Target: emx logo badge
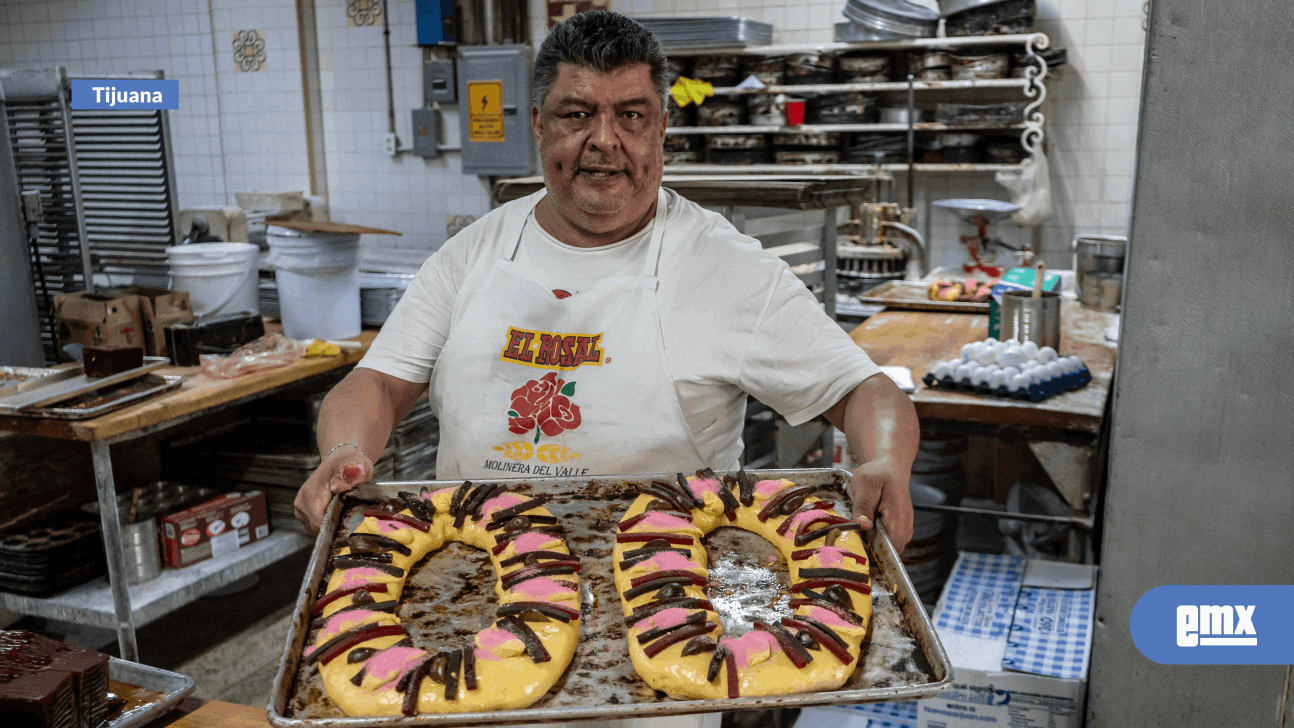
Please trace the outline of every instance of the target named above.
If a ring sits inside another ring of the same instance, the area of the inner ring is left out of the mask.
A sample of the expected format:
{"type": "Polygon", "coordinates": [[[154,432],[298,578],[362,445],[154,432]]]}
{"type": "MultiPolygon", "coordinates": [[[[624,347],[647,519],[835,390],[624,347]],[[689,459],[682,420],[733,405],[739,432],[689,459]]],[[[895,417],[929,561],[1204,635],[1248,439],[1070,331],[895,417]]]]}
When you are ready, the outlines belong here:
{"type": "Polygon", "coordinates": [[[1154,588],[1138,599],[1130,619],[1130,629],[1134,642],[1143,655],[1160,664],[1289,664],[1294,661],[1294,621],[1289,619],[1294,598],[1294,585],[1174,585],[1154,588]]]}

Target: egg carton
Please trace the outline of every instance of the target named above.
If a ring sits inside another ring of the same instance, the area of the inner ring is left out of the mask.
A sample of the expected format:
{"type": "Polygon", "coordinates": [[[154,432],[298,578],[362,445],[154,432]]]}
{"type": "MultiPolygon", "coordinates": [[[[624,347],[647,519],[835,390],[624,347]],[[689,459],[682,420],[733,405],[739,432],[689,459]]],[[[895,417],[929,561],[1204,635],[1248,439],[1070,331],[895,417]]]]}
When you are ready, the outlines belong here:
{"type": "Polygon", "coordinates": [[[1090,371],[1082,360],[1075,356],[1061,357],[1050,347],[1039,347],[1033,343],[1003,342],[990,338],[963,346],[960,357],[937,364],[922,380],[928,387],[939,387],[988,396],[995,396],[1026,401],[1039,402],[1054,396],[1085,387],[1092,379],[1090,371]]]}

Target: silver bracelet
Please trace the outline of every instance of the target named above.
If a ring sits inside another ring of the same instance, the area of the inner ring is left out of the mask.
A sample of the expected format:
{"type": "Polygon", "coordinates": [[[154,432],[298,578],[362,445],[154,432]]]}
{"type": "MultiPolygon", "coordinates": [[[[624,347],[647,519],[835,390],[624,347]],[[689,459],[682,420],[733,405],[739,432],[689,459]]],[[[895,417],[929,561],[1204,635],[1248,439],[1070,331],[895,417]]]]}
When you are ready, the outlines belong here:
{"type": "Polygon", "coordinates": [[[344,442],[334,446],[322,459],[325,461],[339,448],[348,445],[354,447],[362,456],[367,457],[362,450],[357,444],[349,442],[344,442]]]}

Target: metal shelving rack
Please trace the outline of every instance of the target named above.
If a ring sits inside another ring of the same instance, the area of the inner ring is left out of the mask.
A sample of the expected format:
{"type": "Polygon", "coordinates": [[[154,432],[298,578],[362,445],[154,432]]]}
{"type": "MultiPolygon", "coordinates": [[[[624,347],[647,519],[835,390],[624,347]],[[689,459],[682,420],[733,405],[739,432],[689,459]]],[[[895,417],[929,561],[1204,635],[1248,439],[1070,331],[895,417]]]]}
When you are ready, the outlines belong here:
{"type": "MultiPolygon", "coordinates": [[[[1019,132],[1022,146],[1029,155],[1039,150],[1043,142],[1045,117],[1039,109],[1046,98],[1046,63],[1040,62],[1026,66],[1026,78],[1018,78],[929,82],[914,81],[766,86],[762,89],[714,87],[714,96],[775,95],[810,95],[851,92],[902,92],[911,88],[914,92],[933,93],[962,90],[1019,89],[1029,102],[1024,111],[1024,124],[985,126],[958,126],[918,122],[911,125],[912,131],[966,131],[1019,132]]],[[[795,53],[863,51],[869,52],[952,49],[982,46],[1004,47],[1022,46],[1029,56],[1037,57],[1037,52],[1049,48],[1049,38],[1043,33],[1017,34],[868,42],[726,47],[680,47],[667,50],[670,56],[733,54],[770,57],[795,53]]],[[[666,166],[669,174],[759,174],[796,172],[806,174],[857,174],[878,169],[876,164],[839,163],[815,165],[764,164],[758,165],[683,164],[666,166]]],[[[908,124],[865,123],[861,124],[824,124],[789,126],[764,126],[670,127],[665,132],[671,135],[736,134],[749,133],[882,132],[908,132],[908,124]]],[[[945,163],[891,164],[879,165],[882,170],[890,172],[993,172],[1019,168],[1011,164],[965,164],[945,163]]]]}

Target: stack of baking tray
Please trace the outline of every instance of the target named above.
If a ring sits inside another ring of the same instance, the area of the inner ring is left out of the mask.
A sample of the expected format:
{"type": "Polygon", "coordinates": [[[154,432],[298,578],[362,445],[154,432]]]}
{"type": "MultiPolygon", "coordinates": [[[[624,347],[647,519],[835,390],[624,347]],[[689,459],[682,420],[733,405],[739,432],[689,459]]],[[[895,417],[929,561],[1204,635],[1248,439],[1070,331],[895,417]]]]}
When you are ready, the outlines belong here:
{"type": "Polygon", "coordinates": [[[64,514],[29,527],[0,535],[0,590],[12,593],[39,596],[58,592],[102,574],[105,569],[103,544],[98,522],[80,514],[64,514]]]}
{"type": "MultiPolygon", "coordinates": [[[[186,439],[173,443],[167,467],[168,476],[175,480],[204,484],[227,490],[259,489],[265,492],[272,528],[300,530],[292,504],[300,487],[322,462],[309,426],[291,427],[278,420],[245,419],[203,435],[200,440],[186,439]]],[[[394,456],[388,451],[374,464],[374,481],[390,480],[394,474],[394,456]]]]}
{"type": "Polygon", "coordinates": [[[400,425],[396,427],[392,434],[390,450],[394,455],[394,480],[426,480],[435,478],[436,460],[439,438],[438,421],[426,397],[418,402],[410,413],[400,425]]]}
{"type": "Polygon", "coordinates": [[[276,279],[272,276],[259,278],[258,286],[259,310],[263,316],[277,319],[280,315],[280,308],[279,293],[276,279]]]}
{"type": "Polygon", "coordinates": [[[665,48],[690,47],[732,47],[750,45],[768,45],[772,43],[773,26],[768,23],[759,22],[740,17],[729,16],[725,17],[646,17],[635,19],[650,30],[665,48]]]}
{"type": "MultiPolygon", "coordinates": [[[[301,399],[268,399],[247,411],[251,416],[199,436],[173,441],[166,466],[168,477],[178,481],[201,484],[228,490],[260,489],[265,492],[272,527],[299,530],[293,506],[297,491],[320,464],[314,425],[324,393],[317,393],[301,399]]],[[[423,397],[404,421],[393,431],[391,444],[375,464],[373,478],[375,482],[429,478],[434,476],[439,433],[437,420],[427,399],[423,397]]]]}
{"type": "Polygon", "coordinates": [[[360,301],[361,321],[364,326],[380,327],[386,320],[414,278],[414,274],[361,272],[360,277],[360,301]]]}

